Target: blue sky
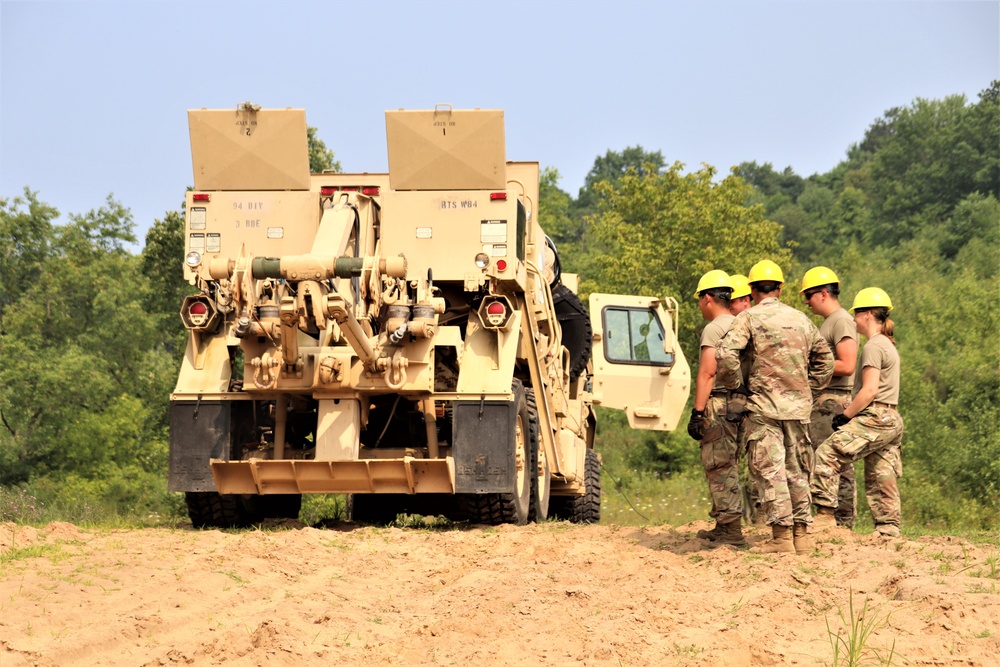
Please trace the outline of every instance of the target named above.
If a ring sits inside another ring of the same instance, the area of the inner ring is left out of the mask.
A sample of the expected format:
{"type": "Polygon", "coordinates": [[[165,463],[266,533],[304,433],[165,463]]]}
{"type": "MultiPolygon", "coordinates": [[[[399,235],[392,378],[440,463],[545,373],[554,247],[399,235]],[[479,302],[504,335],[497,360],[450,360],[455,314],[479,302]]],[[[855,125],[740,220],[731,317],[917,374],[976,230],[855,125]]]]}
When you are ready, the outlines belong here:
{"type": "Polygon", "coordinates": [[[514,0],[499,2],[16,2],[0,3],[0,197],[17,196],[28,186],[65,215],[100,207],[109,193],[132,210],[140,243],[153,220],[182,205],[184,189],[192,182],[186,111],[190,108],[231,108],[245,100],[267,107],[300,107],[348,172],[386,170],[384,110],[430,108],[438,103],[505,110],[508,159],[533,160],[561,171],[561,187],[575,195],[596,156],[637,144],[696,169],[703,161],[724,172],[742,161],[770,162],[804,176],[832,169],[884,110],[923,99],[962,93],[971,101],[1000,74],[1000,2],[525,2],[514,0]]]}

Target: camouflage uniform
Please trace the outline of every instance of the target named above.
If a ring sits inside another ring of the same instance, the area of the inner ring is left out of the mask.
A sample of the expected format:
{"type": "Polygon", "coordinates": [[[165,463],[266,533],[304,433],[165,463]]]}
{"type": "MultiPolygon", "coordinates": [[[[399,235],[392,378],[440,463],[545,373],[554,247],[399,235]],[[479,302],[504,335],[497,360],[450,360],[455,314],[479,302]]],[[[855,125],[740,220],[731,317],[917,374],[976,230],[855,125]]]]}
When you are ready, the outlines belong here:
{"type": "Polygon", "coordinates": [[[810,524],[812,520],[809,481],[814,453],[808,435],[808,422],[812,404],[812,389],[818,390],[826,385],[833,372],[834,357],[829,347],[810,320],[802,313],[769,296],[750,309],[739,314],[730,329],[717,346],[717,375],[729,390],[738,390],[743,382],[740,367],[740,351],[749,350],[751,359],[746,437],[750,472],[756,483],[769,526],[790,526],[794,523],[810,524]]]}
{"type": "MultiPolygon", "coordinates": [[[[708,427],[701,441],[701,461],[706,474],[712,501],[710,516],[720,524],[727,524],[741,519],[743,508],[738,473],[737,423],[727,419],[727,392],[716,376],[715,385],[705,407],[708,427]]],[[[725,313],[712,321],[704,329],[701,339],[701,346],[713,349],[735,318],[725,313]]]]}
{"type": "MultiPolygon", "coordinates": [[[[847,376],[833,376],[828,387],[814,394],[812,411],[810,417],[810,436],[815,449],[833,433],[832,421],[834,416],[843,413],[845,407],[850,403],[855,374],[847,376]]],[[[837,525],[853,527],[856,516],[856,486],[854,464],[849,462],[843,465],[839,473],[838,502],[836,513],[837,525]]],[[[819,330],[836,357],[835,345],[847,337],[857,342],[858,338],[857,330],[852,317],[843,307],[826,317],[819,330]]]]}
{"type": "MultiPolygon", "coordinates": [[[[840,469],[846,463],[864,458],[866,494],[876,527],[885,526],[898,529],[900,522],[900,499],[897,480],[902,474],[900,449],[904,425],[902,418],[896,409],[899,393],[899,357],[894,345],[883,334],[877,334],[862,348],[860,368],[875,367],[880,369],[879,389],[872,402],[845,425],[835,432],[818,447],[811,489],[816,505],[826,507],[838,507],[838,478],[840,469]]],[[[854,390],[861,389],[861,373],[857,372],[854,390]]]]}

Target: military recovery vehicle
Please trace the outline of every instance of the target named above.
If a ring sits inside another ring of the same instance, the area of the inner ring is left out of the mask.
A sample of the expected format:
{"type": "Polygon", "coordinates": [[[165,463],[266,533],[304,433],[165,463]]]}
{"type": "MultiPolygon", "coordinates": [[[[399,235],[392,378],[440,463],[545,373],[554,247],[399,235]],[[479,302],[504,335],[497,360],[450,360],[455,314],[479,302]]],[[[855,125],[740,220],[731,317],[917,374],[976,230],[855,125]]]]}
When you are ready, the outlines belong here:
{"type": "Polygon", "coordinates": [[[600,463],[594,450],[595,404],[625,410],[633,429],[675,429],[689,392],[690,371],[677,340],[677,302],[672,298],[590,295],[590,315],[576,294],[576,276],[561,272],[557,251],[538,224],[539,164],[506,161],[503,111],[457,110],[442,104],[429,111],[386,111],[388,173],[309,173],[305,111],[298,109],[263,109],[246,103],[237,109],[188,111],[195,186],[186,196],[184,275],[199,292],[183,300],[180,315],[190,335],[171,403],[169,490],[183,492],[194,527],[247,525],[265,518],[298,516],[302,494],[347,493],[349,517],[362,522],[390,522],[400,513],[440,515],[490,524],[536,522],[551,517],[594,523],[600,516],[600,463]]]}

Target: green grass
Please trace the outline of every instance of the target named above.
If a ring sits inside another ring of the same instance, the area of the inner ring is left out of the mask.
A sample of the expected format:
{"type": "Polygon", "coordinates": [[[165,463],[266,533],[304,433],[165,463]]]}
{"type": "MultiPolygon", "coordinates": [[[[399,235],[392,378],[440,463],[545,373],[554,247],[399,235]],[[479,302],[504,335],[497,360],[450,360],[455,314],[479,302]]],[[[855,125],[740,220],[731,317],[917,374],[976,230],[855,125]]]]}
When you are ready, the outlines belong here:
{"type": "Polygon", "coordinates": [[[54,562],[60,560],[61,549],[58,545],[43,544],[21,547],[14,547],[0,552],[0,567],[4,567],[14,562],[31,558],[48,558],[54,562]]]}
{"type": "Polygon", "coordinates": [[[841,627],[834,631],[829,618],[825,620],[832,653],[832,667],[858,667],[869,664],[889,666],[895,656],[895,639],[889,648],[875,648],[869,644],[878,630],[888,626],[889,619],[891,612],[884,611],[886,604],[871,608],[869,600],[866,596],[860,608],[855,607],[853,599],[853,591],[849,591],[848,606],[846,610],[838,605],[837,611],[841,627]]]}

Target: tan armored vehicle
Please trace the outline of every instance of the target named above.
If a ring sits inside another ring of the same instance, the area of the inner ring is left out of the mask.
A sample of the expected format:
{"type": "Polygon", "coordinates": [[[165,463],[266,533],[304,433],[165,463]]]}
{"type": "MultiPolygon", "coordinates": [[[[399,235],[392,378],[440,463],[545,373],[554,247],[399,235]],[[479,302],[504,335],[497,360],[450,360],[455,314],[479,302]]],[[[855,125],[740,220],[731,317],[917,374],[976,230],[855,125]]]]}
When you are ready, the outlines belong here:
{"type": "Polygon", "coordinates": [[[677,304],[672,298],[591,295],[589,316],[575,293],[576,276],[561,273],[555,249],[538,224],[538,163],[506,161],[503,111],[437,109],[386,112],[389,173],[309,174],[305,112],[297,109],[269,110],[245,105],[236,110],[189,111],[195,189],[187,194],[185,275],[201,292],[184,300],[180,314],[191,335],[171,403],[170,490],[183,492],[195,527],[245,525],[267,517],[297,517],[303,493],[344,493],[354,520],[387,523],[400,513],[431,514],[486,523],[523,523],[553,516],[588,523],[600,517],[600,465],[594,449],[595,404],[626,410],[634,429],[674,429],[689,393],[690,371],[677,340],[677,304]]]}

